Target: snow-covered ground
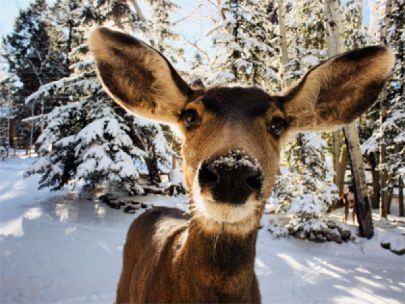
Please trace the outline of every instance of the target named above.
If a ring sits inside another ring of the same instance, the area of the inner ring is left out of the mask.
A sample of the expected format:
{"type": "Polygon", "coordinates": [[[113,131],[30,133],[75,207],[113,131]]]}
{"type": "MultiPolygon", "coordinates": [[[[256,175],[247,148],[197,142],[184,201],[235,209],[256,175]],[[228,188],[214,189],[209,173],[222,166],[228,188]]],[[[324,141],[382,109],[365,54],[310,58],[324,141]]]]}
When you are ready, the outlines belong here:
{"type": "MultiPolygon", "coordinates": [[[[1,278],[0,285],[1,303],[112,303],[120,270],[122,249],[127,229],[134,217],[143,211],[138,211],[135,215],[112,209],[102,203],[95,203],[68,191],[54,192],[36,190],[38,178],[23,179],[23,171],[32,163],[32,159],[13,158],[0,163],[0,214],[1,278]]],[[[405,223],[379,222],[376,215],[376,236],[371,240],[358,239],[354,242],[342,244],[328,243],[320,244],[288,238],[274,240],[265,227],[260,230],[257,249],[256,272],[259,278],[263,303],[405,303],[405,255],[399,256],[380,247],[379,240],[393,236],[405,238],[405,223]]],[[[150,196],[140,197],[138,201],[147,201],[157,205],[166,205],[186,208],[186,197],[173,198],[150,196]]],[[[269,219],[265,216],[263,223],[269,219]]]]}

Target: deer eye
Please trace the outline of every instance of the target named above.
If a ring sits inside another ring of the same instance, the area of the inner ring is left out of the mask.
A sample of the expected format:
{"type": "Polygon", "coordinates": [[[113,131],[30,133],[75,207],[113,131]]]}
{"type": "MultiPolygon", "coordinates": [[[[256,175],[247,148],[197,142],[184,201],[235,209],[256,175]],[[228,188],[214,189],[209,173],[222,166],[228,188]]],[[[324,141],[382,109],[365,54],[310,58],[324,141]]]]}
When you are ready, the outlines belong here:
{"type": "Polygon", "coordinates": [[[283,119],[279,117],[274,117],[268,125],[268,132],[270,132],[273,136],[278,137],[280,136],[285,129],[287,125],[286,121],[283,119]]]}
{"type": "Polygon", "coordinates": [[[191,129],[199,126],[200,124],[200,118],[198,114],[195,110],[191,109],[187,109],[181,113],[180,118],[184,122],[187,129],[191,129]]]}

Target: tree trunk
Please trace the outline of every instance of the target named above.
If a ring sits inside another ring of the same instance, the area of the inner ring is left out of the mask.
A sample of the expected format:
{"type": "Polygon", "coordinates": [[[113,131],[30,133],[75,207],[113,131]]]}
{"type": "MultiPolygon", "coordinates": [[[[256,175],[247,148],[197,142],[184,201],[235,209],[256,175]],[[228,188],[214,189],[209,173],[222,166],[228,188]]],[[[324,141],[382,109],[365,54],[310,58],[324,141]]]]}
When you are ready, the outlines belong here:
{"type": "Polygon", "coordinates": [[[399,209],[399,216],[403,217],[405,216],[404,203],[403,185],[402,179],[403,178],[399,177],[398,182],[398,187],[399,193],[398,197],[399,209]]]}
{"type": "Polygon", "coordinates": [[[351,166],[353,188],[355,196],[355,210],[359,225],[359,235],[363,237],[370,238],[374,235],[374,230],[372,221],[371,206],[369,201],[367,185],[360,147],[359,137],[358,137],[356,124],[355,122],[343,128],[348,152],[348,156],[351,166]]]}
{"type": "MultiPolygon", "coordinates": [[[[327,27],[328,31],[327,44],[328,48],[327,49],[328,56],[331,57],[341,52],[342,48],[340,41],[340,33],[341,19],[339,3],[337,0],[325,0],[324,5],[324,13],[327,20],[327,27]]],[[[342,143],[340,134],[340,130],[338,130],[333,132],[332,146],[333,164],[334,169],[336,173],[334,180],[339,189],[338,183],[338,179],[337,172],[339,169],[339,160],[342,143]]]]}
{"type": "Polygon", "coordinates": [[[344,182],[346,169],[348,160],[347,157],[347,149],[345,145],[342,145],[341,151],[340,154],[338,166],[337,170],[334,171],[336,172],[335,179],[335,184],[337,185],[339,192],[340,195],[342,195],[344,190],[344,182]]]}
{"type": "Polygon", "coordinates": [[[148,171],[149,181],[154,185],[159,185],[160,181],[161,183],[160,175],[157,163],[155,156],[150,157],[152,158],[145,158],[145,162],[148,169],[148,171]]]}
{"type": "Polygon", "coordinates": [[[380,194],[380,175],[378,170],[377,169],[377,162],[376,158],[375,153],[371,153],[369,156],[369,164],[371,169],[372,181],[373,192],[372,203],[372,207],[373,209],[377,209],[379,208],[380,194]]]}
{"type": "Polygon", "coordinates": [[[337,186],[341,195],[343,188],[341,184],[340,187],[338,182],[342,180],[342,175],[343,173],[343,178],[344,180],[344,168],[342,173],[340,158],[341,156],[342,142],[341,137],[340,130],[339,130],[332,132],[332,145],[333,167],[335,172],[334,181],[334,182],[337,186]]]}
{"type": "MultiPolygon", "coordinates": [[[[380,191],[381,189],[380,198],[380,216],[386,219],[388,211],[388,197],[387,186],[388,175],[386,167],[385,169],[386,157],[386,146],[382,137],[380,144],[380,184],[380,191]]],[[[386,95],[384,91],[381,97],[380,95],[380,132],[384,133],[382,126],[386,119],[387,115],[387,109],[385,100],[386,95]]]]}
{"type": "Polygon", "coordinates": [[[129,4],[130,2],[133,6],[136,12],[136,14],[138,18],[138,20],[142,22],[143,24],[146,20],[146,18],[145,18],[143,13],[138,3],[137,4],[137,0],[129,0],[129,4]]]}
{"type": "Polygon", "coordinates": [[[339,0],[325,0],[324,5],[324,10],[325,16],[327,20],[328,38],[327,42],[328,48],[327,52],[329,57],[335,56],[337,54],[342,51],[342,46],[340,37],[341,21],[341,17],[339,0]]]}
{"type": "MultiPolygon", "coordinates": [[[[351,124],[343,128],[343,130],[345,137],[348,155],[351,166],[353,187],[355,194],[355,209],[359,224],[359,236],[370,238],[373,236],[374,232],[371,214],[371,207],[369,201],[364,168],[360,146],[359,138],[355,121],[351,124]]],[[[340,52],[342,48],[340,36],[341,20],[340,5],[338,0],[325,0],[324,5],[324,12],[327,20],[328,36],[328,55],[333,56],[340,52]]]]}
{"type": "MultiPolygon", "coordinates": [[[[380,150],[380,188],[381,192],[380,197],[380,216],[386,218],[388,211],[388,193],[387,188],[388,174],[387,170],[385,166],[386,160],[386,146],[384,142],[384,132],[383,125],[385,121],[387,116],[386,91],[384,90],[380,97],[380,131],[381,135],[380,150]]],[[[382,25],[380,33],[380,41],[386,45],[387,39],[387,28],[389,27],[390,19],[391,4],[391,0],[387,0],[386,2],[384,22],[382,25]]]]}
{"type": "Polygon", "coordinates": [[[390,187],[387,192],[387,214],[391,214],[391,204],[393,197],[394,192],[394,188],[392,187],[390,187]]]}
{"type": "MultiPolygon", "coordinates": [[[[31,157],[31,153],[33,144],[34,128],[35,121],[33,118],[30,123],[30,137],[29,150],[28,154],[30,158],[31,157]]],[[[31,102],[31,117],[33,117],[35,112],[34,111],[34,102],[31,102]]]]}
{"type": "Polygon", "coordinates": [[[283,80],[283,84],[285,88],[288,84],[286,80],[285,81],[286,69],[286,65],[289,63],[288,52],[285,22],[285,6],[283,2],[283,0],[278,0],[279,22],[280,37],[281,43],[281,77],[283,80]]]}

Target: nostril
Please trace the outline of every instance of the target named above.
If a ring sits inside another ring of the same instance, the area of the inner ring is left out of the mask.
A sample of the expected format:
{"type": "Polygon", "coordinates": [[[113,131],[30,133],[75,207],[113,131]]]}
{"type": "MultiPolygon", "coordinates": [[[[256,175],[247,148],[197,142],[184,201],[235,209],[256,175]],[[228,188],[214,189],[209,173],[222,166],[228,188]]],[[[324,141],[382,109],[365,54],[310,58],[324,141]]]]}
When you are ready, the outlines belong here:
{"type": "Polygon", "coordinates": [[[261,174],[256,174],[256,175],[248,177],[246,181],[247,185],[255,190],[260,191],[262,186],[262,178],[261,174]]]}
{"type": "Polygon", "coordinates": [[[210,166],[205,165],[203,166],[202,166],[199,172],[199,181],[200,185],[207,184],[217,183],[219,180],[219,176],[215,169],[208,167],[210,166]]]}

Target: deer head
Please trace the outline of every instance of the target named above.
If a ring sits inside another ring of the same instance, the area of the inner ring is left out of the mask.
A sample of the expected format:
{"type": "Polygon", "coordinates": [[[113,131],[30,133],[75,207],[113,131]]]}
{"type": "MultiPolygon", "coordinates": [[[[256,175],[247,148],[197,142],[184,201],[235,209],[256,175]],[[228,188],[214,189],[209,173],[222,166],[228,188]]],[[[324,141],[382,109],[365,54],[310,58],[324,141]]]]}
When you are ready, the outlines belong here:
{"type": "Polygon", "coordinates": [[[369,108],[377,98],[393,66],[394,56],[386,47],[375,46],[349,52],[332,58],[310,70],[295,86],[283,93],[272,95],[258,88],[227,87],[191,88],[180,76],[164,56],[140,40],[120,32],[99,28],[91,35],[90,46],[95,57],[99,77],[105,89],[115,101],[132,113],[160,122],[176,125],[183,136],[182,154],[184,159],[184,176],[186,185],[190,193],[190,209],[194,220],[208,233],[226,232],[241,235],[245,235],[258,228],[265,201],[270,194],[278,172],[281,145],[293,134],[300,131],[321,131],[330,130],[351,122],[369,108]]]}

